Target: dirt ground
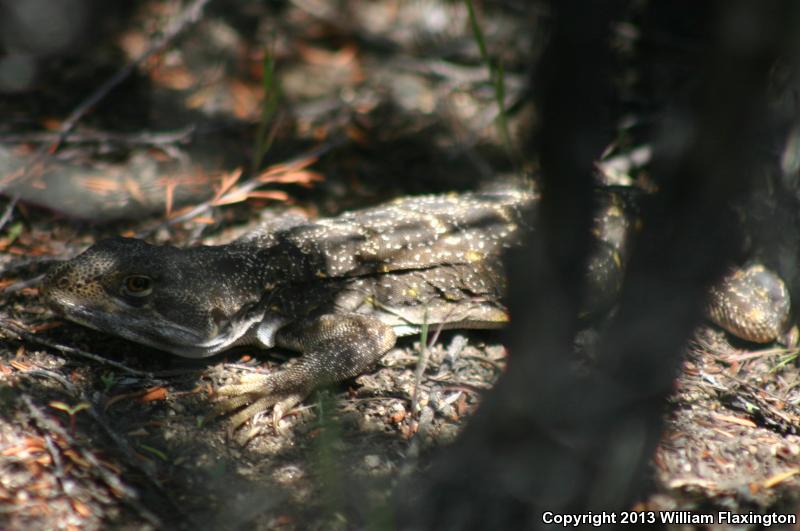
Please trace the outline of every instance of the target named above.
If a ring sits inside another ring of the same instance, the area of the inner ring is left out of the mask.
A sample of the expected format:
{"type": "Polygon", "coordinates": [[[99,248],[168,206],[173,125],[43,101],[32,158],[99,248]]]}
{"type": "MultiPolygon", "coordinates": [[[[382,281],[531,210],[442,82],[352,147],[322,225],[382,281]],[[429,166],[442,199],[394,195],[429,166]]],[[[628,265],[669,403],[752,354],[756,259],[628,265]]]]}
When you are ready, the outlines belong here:
{"type": "MultiPolygon", "coordinates": [[[[155,27],[179,16],[178,3],[153,0],[91,19],[98,39],[72,51],[38,57],[39,82],[1,99],[0,169],[4,178],[25,165],[44,164],[39,187],[13,182],[20,197],[0,235],[0,529],[391,529],[390,488],[453,439],[513,358],[493,332],[443,332],[425,349],[417,337],[400,341],[375,370],[337,388],[319,392],[275,426],[267,416],[235,433],[212,414],[214,388],[244,372],[290,363],[293,353],[235,350],[208,360],[189,361],[59,320],[38,299],[38,279],[51,262],[71,257],[102,237],[119,234],[147,236],[151,241],[181,245],[221,243],[285,214],[328,215],[406,194],[469,189],[503,182],[531,169],[497,126],[496,96],[463,3],[431,1],[295,1],[280,3],[247,2],[209,3],[199,20],[151,57],[85,117],[55,155],[41,154],[71,111],[107,79],[153,44],[155,27]],[[151,175],[180,175],[188,180],[143,191],[130,184],[151,175]],[[274,87],[262,83],[269,56],[276,59],[274,87]],[[263,111],[275,92],[280,92],[274,112],[263,111]],[[57,179],[71,184],[48,196],[57,179]]],[[[653,463],[653,492],[632,510],[800,515],[800,396],[796,349],[742,344],[705,325],[690,345],[669,411],[667,429],[653,463]]],[[[533,65],[542,7],[524,2],[484,2],[478,14],[490,54],[503,64],[509,132],[514,139],[536,118],[524,90],[533,65]]],[[[677,523],[669,527],[687,530],[698,526],[677,523]]]]}

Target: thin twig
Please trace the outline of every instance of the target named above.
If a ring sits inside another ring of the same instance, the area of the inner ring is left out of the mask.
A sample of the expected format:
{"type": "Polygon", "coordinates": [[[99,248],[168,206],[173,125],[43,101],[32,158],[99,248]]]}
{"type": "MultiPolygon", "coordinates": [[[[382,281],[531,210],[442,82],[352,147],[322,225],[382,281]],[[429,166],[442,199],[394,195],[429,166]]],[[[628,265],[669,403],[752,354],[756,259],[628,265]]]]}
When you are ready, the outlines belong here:
{"type": "Polygon", "coordinates": [[[65,475],[61,454],[58,448],[49,433],[45,432],[43,434],[43,438],[45,442],[45,446],[51,458],[54,468],[54,475],[63,492],[66,494],[65,475]]]}
{"type": "Polygon", "coordinates": [[[156,377],[154,373],[147,371],[143,371],[131,368],[123,364],[83,350],[56,343],[50,341],[39,337],[29,332],[5,317],[0,316],[0,329],[4,330],[20,337],[29,342],[48,347],[69,355],[76,356],[92,360],[100,364],[110,366],[132,375],[154,379],[156,377]]]}
{"type": "Polygon", "coordinates": [[[155,384],[163,383],[162,378],[167,378],[199,373],[203,369],[175,369],[156,371],[143,371],[131,368],[121,363],[109,359],[102,356],[73,347],[53,342],[29,332],[6,317],[0,316],[0,330],[4,330],[12,333],[29,342],[57,350],[64,354],[85,358],[96,362],[100,364],[110,366],[132,375],[150,379],[155,384]]]}
{"type": "Polygon", "coordinates": [[[0,289],[1,294],[5,295],[16,292],[29,287],[35,285],[41,281],[46,274],[41,274],[31,278],[18,281],[4,288],[0,289]]]}
{"type": "MultiPolygon", "coordinates": [[[[69,138],[71,143],[95,143],[114,142],[130,146],[157,146],[188,142],[196,129],[195,125],[191,125],[175,131],[156,132],[144,131],[136,133],[124,133],[90,130],[70,133],[69,138]]],[[[24,133],[0,135],[0,143],[46,143],[51,144],[59,142],[59,132],[31,132],[24,133]]]]}
{"type": "MultiPolygon", "coordinates": [[[[29,268],[44,265],[48,267],[54,262],[62,260],[59,258],[55,258],[52,256],[30,256],[26,257],[23,257],[7,264],[6,266],[0,269],[0,277],[4,277],[14,275],[21,271],[25,271],[29,268]]],[[[86,246],[80,246],[81,249],[86,246]]]]}
{"type": "Polygon", "coordinates": [[[34,376],[48,378],[57,382],[75,397],[78,393],[77,387],[64,376],[55,371],[38,367],[37,369],[32,369],[19,373],[22,375],[28,377],[34,376]]]}
{"type": "Polygon", "coordinates": [[[419,402],[419,392],[423,374],[427,366],[428,358],[428,344],[427,340],[428,334],[428,324],[427,320],[428,316],[427,308],[426,307],[420,334],[420,349],[417,366],[415,370],[414,385],[411,402],[411,408],[412,414],[417,414],[419,402]]]}
{"type": "Polygon", "coordinates": [[[9,202],[0,219],[0,231],[7,224],[13,215],[13,211],[16,205],[20,198],[20,193],[15,193],[9,198],[9,202]]]}

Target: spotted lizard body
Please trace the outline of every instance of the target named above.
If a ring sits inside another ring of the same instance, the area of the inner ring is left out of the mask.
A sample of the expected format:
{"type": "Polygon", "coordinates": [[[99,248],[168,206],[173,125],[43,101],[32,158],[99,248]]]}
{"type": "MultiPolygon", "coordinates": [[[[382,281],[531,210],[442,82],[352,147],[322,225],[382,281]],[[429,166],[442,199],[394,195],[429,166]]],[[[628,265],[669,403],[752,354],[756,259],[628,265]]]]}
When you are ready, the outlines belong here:
{"type": "MultiPolygon", "coordinates": [[[[235,426],[272,407],[277,418],[316,388],[363,374],[393,346],[398,336],[418,333],[424,325],[447,328],[498,328],[510,319],[502,300],[505,284],[501,260],[504,249],[516,243],[535,195],[522,191],[503,192],[411,197],[333,218],[289,223],[283,226],[259,229],[227,245],[184,248],[151,245],[138,239],[116,238],[101,241],[74,259],[58,264],[47,274],[42,291],[55,311],[78,323],[185,357],[205,358],[235,346],[280,347],[302,352],[300,359],[273,373],[247,375],[240,383],[219,388],[225,410],[244,408],[231,418],[235,426]]],[[[709,315],[720,326],[750,341],[772,341],[783,328],[789,311],[788,295],[780,279],[762,268],[754,272],[738,271],[711,292],[709,315]]],[[[607,305],[619,288],[630,223],[613,201],[602,210],[594,227],[598,242],[587,271],[588,306],[607,305]]]]}
{"type": "Polygon", "coordinates": [[[297,363],[268,375],[254,375],[240,384],[221,388],[219,394],[231,397],[230,407],[248,406],[233,419],[235,425],[274,405],[277,416],[307,396],[314,388],[359,375],[376,363],[394,344],[398,336],[418,333],[423,325],[448,328],[496,328],[508,321],[508,313],[501,301],[505,285],[500,254],[516,240],[524,212],[534,197],[526,191],[412,197],[328,219],[300,223],[273,230],[257,230],[227,245],[185,248],[151,245],[138,239],[116,238],[101,241],[76,258],[56,265],[44,280],[44,294],[52,308],[75,322],[185,357],[204,358],[238,345],[287,348],[304,353],[297,363]]]}

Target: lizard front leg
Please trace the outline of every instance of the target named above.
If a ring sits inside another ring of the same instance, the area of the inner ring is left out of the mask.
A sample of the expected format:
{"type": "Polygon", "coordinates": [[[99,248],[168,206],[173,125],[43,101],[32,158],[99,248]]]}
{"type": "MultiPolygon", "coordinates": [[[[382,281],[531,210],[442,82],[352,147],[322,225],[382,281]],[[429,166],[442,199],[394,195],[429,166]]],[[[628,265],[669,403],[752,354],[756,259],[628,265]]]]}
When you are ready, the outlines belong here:
{"type": "Polygon", "coordinates": [[[221,413],[243,408],[229,419],[234,430],[252,417],[273,407],[273,419],[276,423],[291,408],[307,397],[315,388],[333,384],[360,375],[372,366],[395,344],[396,336],[391,327],[372,317],[350,314],[327,314],[304,319],[280,329],[276,336],[276,346],[292,349],[304,354],[294,365],[270,374],[250,374],[245,376],[236,384],[224,386],[217,390],[218,395],[224,397],[216,409],[221,413]]]}

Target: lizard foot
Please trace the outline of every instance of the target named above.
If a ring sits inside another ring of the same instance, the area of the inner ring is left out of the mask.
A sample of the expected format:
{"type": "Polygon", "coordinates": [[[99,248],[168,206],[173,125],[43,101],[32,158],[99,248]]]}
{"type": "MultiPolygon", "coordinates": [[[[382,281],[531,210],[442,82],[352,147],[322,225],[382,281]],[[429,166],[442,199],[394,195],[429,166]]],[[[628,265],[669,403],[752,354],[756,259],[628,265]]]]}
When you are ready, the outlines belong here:
{"type": "Polygon", "coordinates": [[[273,426],[277,429],[281,417],[310,394],[315,388],[332,385],[362,373],[377,362],[395,343],[396,337],[393,328],[372,317],[346,314],[325,314],[320,316],[304,319],[281,328],[276,335],[276,344],[303,353],[302,357],[272,373],[252,373],[242,376],[238,383],[219,388],[216,393],[222,398],[216,407],[217,411],[225,414],[235,412],[230,419],[234,431],[251,418],[272,408],[273,426]]]}
{"type": "Polygon", "coordinates": [[[285,385],[280,385],[286,380],[280,376],[280,370],[278,373],[266,374],[251,373],[242,377],[238,383],[222,386],[216,390],[216,395],[221,398],[215,405],[211,417],[232,414],[229,419],[231,433],[239,429],[242,425],[256,416],[272,409],[272,423],[275,430],[279,432],[279,422],[292,408],[298,404],[308,395],[309,391],[296,387],[288,390],[285,385]]]}

